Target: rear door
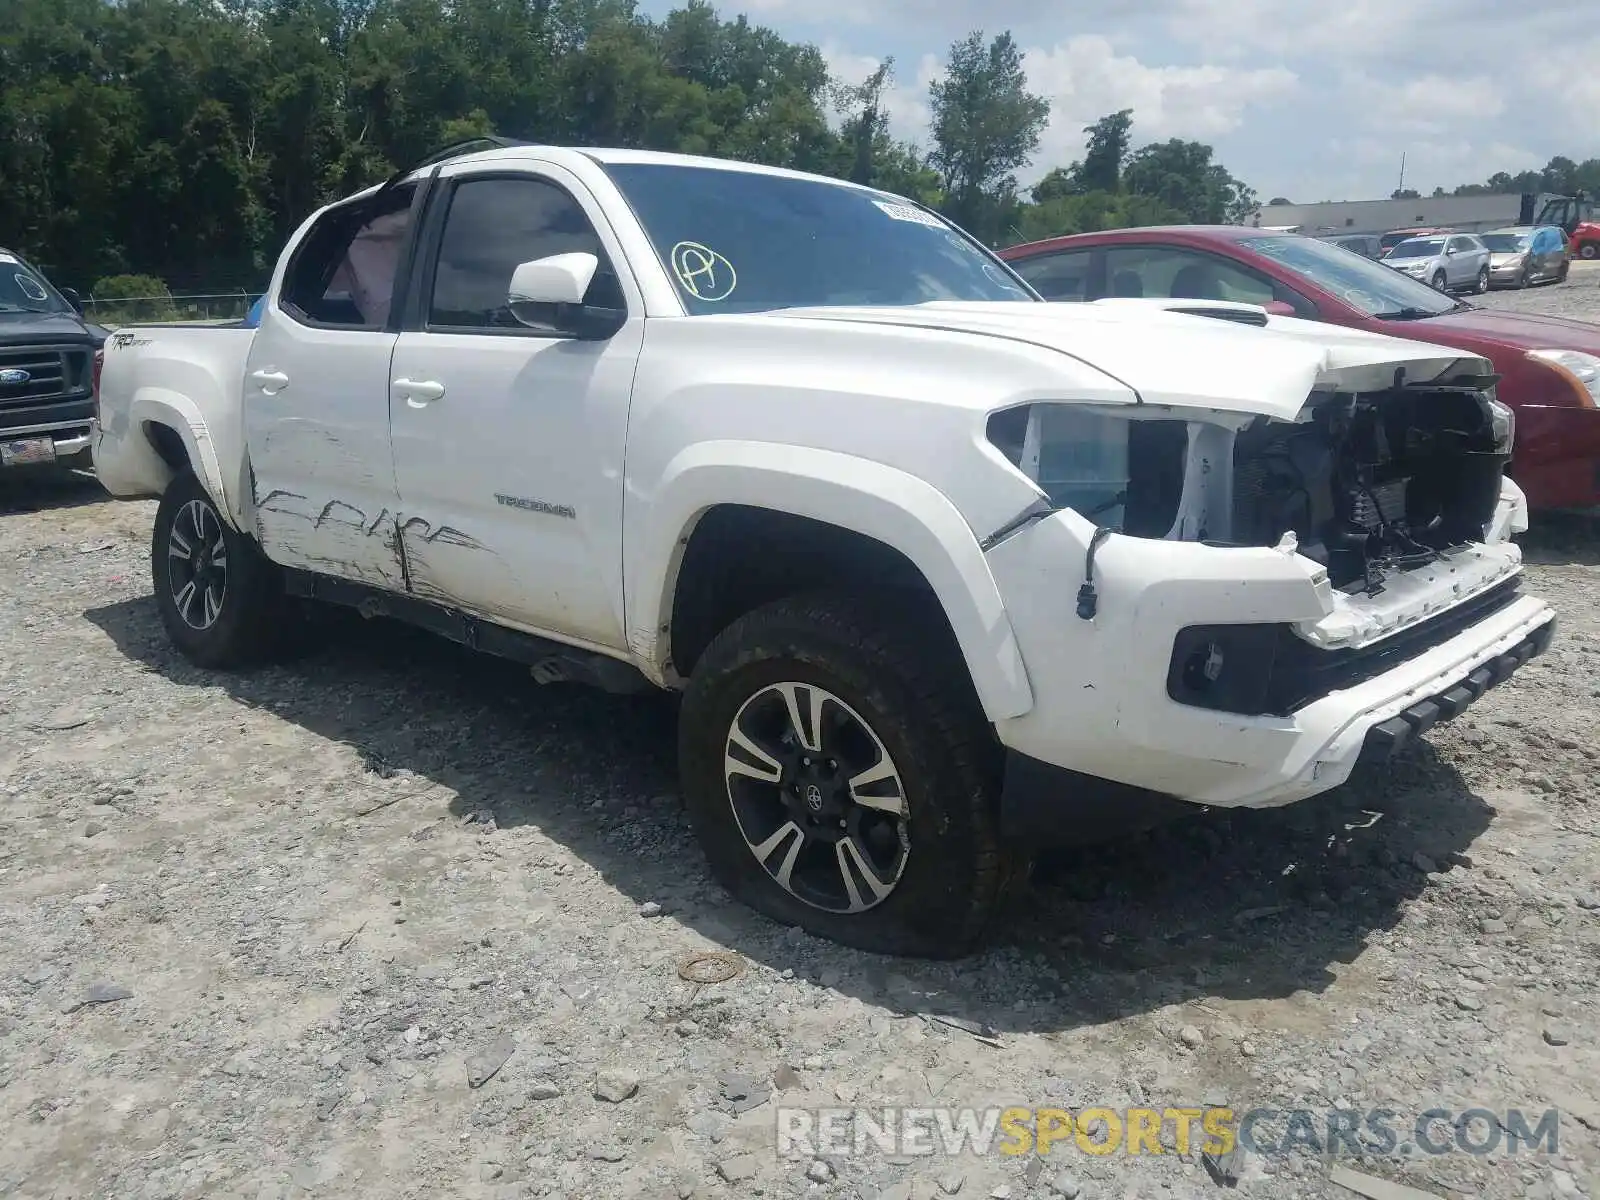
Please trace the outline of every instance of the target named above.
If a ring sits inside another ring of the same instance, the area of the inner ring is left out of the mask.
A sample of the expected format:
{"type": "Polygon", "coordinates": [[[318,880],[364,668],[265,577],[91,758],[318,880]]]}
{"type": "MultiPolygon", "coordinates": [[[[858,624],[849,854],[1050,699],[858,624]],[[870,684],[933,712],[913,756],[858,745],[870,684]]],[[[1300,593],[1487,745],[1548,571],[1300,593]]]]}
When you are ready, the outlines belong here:
{"type": "Polygon", "coordinates": [[[409,184],[324,214],[300,242],[276,293],[267,298],[245,369],[243,410],[259,538],[274,562],[396,590],[404,587],[395,545],[396,491],[389,437],[389,367],[397,336],[394,304],[412,238],[419,188],[409,184]]]}
{"type": "Polygon", "coordinates": [[[406,320],[390,371],[390,405],[397,484],[404,511],[400,532],[411,589],[418,595],[445,601],[511,625],[598,648],[624,649],[621,572],[623,460],[633,377],[644,335],[643,303],[604,215],[583,184],[558,166],[543,164],[509,173],[466,167],[442,171],[406,320]],[[629,314],[616,333],[602,340],[577,339],[557,326],[528,327],[512,316],[506,302],[513,270],[521,263],[569,252],[595,252],[602,262],[585,302],[629,314]]]}

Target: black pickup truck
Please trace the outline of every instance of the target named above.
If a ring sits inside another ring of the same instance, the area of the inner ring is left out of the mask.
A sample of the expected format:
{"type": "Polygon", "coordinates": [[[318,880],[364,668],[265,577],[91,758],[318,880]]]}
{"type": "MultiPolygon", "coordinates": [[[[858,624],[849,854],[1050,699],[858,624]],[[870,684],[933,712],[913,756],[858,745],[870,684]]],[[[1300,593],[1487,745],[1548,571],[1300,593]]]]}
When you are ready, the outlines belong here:
{"type": "Polygon", "coordinates": [[[90,466],[90,425],[99,357],[108,331],[84,320],[76,293],[56,290],[41,273],[20,256],[0,246],[0,469],[33,465],[90,466]]]}

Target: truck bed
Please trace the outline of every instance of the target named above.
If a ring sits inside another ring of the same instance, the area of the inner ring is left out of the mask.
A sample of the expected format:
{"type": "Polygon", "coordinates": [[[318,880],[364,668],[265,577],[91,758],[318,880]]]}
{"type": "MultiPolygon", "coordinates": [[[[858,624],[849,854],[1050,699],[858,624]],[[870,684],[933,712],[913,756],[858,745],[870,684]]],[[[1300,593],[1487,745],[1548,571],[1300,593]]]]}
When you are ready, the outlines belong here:
{"type": "Polygon", "coordinates": [[[226,476],[220,465],[246,463],[241,415],[244,373],[255,331],[238,325],[151,324],[123,326],[107,340],[100,386],[99,415],[93,441],[96,474],[108,491],[119,498],[159,497],[174,474],[148,427],[153,423],[170,425],[183,439],[190,458],[233,520],[241,520],[241,501],[248,493],[247,480],[226,476]]]}

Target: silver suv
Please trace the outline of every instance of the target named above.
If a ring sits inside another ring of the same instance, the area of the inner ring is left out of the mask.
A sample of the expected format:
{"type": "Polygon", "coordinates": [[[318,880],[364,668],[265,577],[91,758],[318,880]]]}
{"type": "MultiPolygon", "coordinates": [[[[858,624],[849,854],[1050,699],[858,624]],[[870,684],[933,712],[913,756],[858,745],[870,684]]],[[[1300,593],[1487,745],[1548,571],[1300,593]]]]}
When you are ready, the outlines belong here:
{"type": "Polygon", "coordinates": [[[1490,280],[1490,249],[1480,238],[1471,234],[1449,234],[1411,238],[1393,247],[1383,260],[1388,265],[1441,291],[1464,289],[1479,293],[1487,292],[1490,280]]]}

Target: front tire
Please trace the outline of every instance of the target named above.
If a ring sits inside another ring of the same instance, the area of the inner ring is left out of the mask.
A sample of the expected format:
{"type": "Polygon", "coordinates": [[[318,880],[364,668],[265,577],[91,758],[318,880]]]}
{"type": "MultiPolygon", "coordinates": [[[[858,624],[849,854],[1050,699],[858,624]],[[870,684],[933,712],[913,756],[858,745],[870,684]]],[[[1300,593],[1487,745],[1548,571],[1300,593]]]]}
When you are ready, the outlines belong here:
{"type": "Polygon", "coordinates": [[[875,612],[849,597],[813,596],[781,600],[743,616],[712,642],[694,669],[680,715],[680,760],[687,810],[714,877],[736,898],[779,922],[870,952],[933,958],[961,957],[978,945],[1021,863],[1000,845],[995,816],[1002,757],[960,661],[942,626],[875,612]]]}
{"type": "Polygon", "coordinates": [[[268,659],[281,649],[292,621],[278,568],[265,558],[254,541],[234,530],[221,517],[216,504],[190,469],[172,479],[159,505],[152,537],[152,579],[157,605],[169,637],[186,658],[205,668],[224,669],[249,665],[268,659]]]}
{"type": "Polygon", "coordinates": [[[1443,271],[1437,271],[1432,278],[1431,284],[1434,289],[1442,293],[1448,293],[1447,276],[1443,271]]]}
{"type": "Polygon", "coordinates": [[[1580,257],[1586,260],[1593,260],[1600,256],[1600,243],[1586,242],[1580,245],[1578,253],[1580,257]]]}

